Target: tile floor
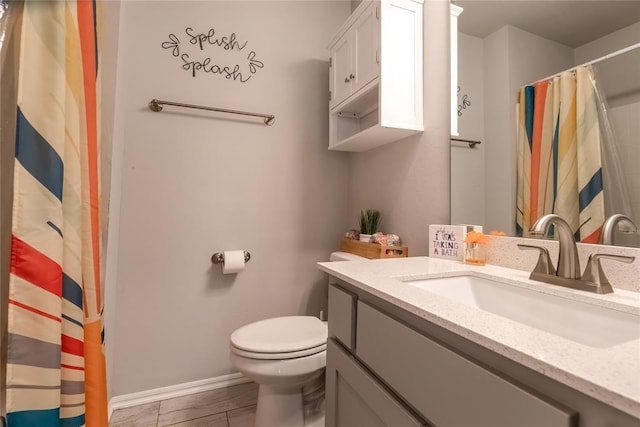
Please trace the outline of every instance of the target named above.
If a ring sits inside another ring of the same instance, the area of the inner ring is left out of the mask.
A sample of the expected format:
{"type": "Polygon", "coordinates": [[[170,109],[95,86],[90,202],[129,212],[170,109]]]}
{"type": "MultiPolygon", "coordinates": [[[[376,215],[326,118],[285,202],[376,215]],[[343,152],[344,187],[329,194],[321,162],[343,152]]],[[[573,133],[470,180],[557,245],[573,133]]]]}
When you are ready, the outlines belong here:
{"type": "Polygon", "coordinates": [[[123,409],[115,410],[111,417],[109,427],[165,427],[169,426],[178,427],[253,427],[258,386],[254,383],[246,383],[221,389],[209,391],[123,409]]]}

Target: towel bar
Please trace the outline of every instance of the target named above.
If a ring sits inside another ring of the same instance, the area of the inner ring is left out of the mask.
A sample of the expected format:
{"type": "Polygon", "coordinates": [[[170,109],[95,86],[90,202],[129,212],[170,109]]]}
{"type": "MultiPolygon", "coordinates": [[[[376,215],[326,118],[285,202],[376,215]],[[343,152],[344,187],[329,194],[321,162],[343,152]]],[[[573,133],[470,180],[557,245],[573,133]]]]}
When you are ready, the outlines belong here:
{"type": "Polygon", "coordinates": [[[197,109],[234,114],[251,116],[264,118],[265,125],[269,126],[273,125],[276,116],[265,114],[219,108],[209,107],[170,101],[165,101],[156,99],[152,99],[149,104],[149,108],[154,112],[158,112],[162,111],[164,105],[168,105],[180,107],[197,109]]]}

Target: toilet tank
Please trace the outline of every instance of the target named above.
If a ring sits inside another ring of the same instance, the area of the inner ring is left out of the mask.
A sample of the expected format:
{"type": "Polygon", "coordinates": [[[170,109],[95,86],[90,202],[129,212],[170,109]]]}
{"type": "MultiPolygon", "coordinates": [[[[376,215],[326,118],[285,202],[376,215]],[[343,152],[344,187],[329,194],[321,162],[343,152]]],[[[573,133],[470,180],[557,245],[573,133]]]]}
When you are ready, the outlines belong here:
{"type": "MultiPolygon", "coordinates": [[[[331,253],[329,259],[330,262],[341,261],[362,261],[369,259],[361,256],[346,252],[337,251],[331,253]]],[[[325,288],[324,297],[325,304],[321,311],[319,316],[321,320],[326,321],[325,314],[328,310],[327,304],[328,302],[328,296],[327,292],[328,288],[325,288]]]]}
{"type": "Polygon", "coordinates": [[[329,261],[359,261],[368,260],[368,258],[367,258],[350,253],[346,252],[338,252],[340,251],[331,253],[330,258],[329,256],[329,261]]]}

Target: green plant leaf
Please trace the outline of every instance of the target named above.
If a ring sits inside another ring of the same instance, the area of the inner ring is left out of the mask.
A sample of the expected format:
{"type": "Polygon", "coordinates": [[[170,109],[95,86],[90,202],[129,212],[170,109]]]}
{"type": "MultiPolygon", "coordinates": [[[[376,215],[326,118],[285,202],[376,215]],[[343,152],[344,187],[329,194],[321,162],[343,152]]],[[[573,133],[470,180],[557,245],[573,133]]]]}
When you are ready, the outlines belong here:
{"type": "Polygon", "coordinates": [[[364,234],[376,234],[380,217],[380,211],[373,209],[362,209],[360,213],[359,222],[360,228],[360,232],[364,234]]]}

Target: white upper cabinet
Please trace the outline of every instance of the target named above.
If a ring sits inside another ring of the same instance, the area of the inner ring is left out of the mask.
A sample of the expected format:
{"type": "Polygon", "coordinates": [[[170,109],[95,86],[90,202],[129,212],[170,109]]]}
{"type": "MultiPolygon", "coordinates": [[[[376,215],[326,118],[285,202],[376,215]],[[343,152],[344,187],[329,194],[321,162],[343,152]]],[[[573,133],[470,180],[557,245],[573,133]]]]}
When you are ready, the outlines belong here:
{"type": "Polygon", "coordinates": [[[370,1],[364,0],[340,29],[328,47],[331,53],[330,68],[330,149],[348,151],[364,151],[405,137],[423,130],[423,116],[422,93],[423,85],[422,0],[392,0],[370,1]]]}
{"type": "Polygon", "coordinates": [[[378,59],[379,51],[379,6],[373,2],[365,2],[366,9],[359,13],[353,25],[339,39],[333,48],[331,54],[331,80],[334,88],[330,104],[332,109],[379,75],[379,63],[378,59]]]}

